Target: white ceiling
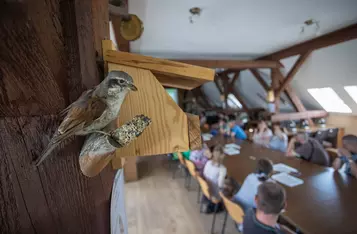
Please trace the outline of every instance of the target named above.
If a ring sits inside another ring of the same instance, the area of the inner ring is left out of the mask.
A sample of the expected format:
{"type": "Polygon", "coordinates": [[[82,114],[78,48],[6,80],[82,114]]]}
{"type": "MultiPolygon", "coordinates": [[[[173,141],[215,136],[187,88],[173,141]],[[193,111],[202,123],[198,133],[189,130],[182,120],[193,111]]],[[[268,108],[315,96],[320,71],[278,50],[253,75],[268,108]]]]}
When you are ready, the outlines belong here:
{"type": "Polygon", "coordinates": [[[307,28],[303,34],[300,33],[304,20],[312,18],[320,22],[320,34],[324,34],[357,22],[357,0],[251,0],[139,0],[129,0],[129,12],[139,15],[144,24],[144,31],[140,39],[131,43],[131,52],[140,53],[153,56],[171,58],[231,58],[250,59],[267,54],[312,38],[316,36],[316,31],[313,27],[307,28]],[[189,23],[190,7],[199,7],[203,9],[200,17],[194,18],[194,24],[189,23]]]}

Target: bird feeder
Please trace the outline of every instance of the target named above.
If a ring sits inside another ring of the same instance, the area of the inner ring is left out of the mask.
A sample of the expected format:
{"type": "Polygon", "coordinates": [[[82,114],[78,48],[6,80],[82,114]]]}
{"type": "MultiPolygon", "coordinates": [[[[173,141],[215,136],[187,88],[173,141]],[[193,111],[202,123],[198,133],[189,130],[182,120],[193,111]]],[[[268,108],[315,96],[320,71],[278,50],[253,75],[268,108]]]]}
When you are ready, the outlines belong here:
{"type": "Polygon", "coordinates": [[[103,54],[106,65],[108,71],[115,70],[120,70],[129,74],[133,79],[138,91],[129,93],[121,108],[117,123],[120,126],[137,115],[144,115],[150,117],[152,123],[137,140],[126,146],[116,150],[116,155],[113,159],[113,167],[117,169],[122,167],[122,158],[126,158],[130,160],[131,157],[165,154],[175,152],[182,152],[191,149],[197,149],[201,147],[200,128],[198,116],[188,115],[175,103],[166,91],[163,86],[185,89],[190,90],[199,86],[207,82],[213,81],[215,70],[182,63],[135,54],[117,51],[111,40],[103,40],[103,54]]]}

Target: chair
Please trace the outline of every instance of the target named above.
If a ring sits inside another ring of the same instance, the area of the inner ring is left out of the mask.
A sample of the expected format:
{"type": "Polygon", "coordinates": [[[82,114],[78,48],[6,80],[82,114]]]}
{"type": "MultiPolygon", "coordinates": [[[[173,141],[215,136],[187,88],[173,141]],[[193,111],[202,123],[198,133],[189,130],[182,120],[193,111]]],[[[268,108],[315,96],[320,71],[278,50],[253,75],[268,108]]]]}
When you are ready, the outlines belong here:
{"type": "MultiPolygon", "coordinates": [[[[188,160],[184,161],[186,162],[186,166],[191,176],[188,179],[187,190],[189,190],[191,182],[191,177],[195,178],[196,179],[199,174],[194,163],[192,161],[188,160]]],[[[197,199],[197,203],[199,203],[200,199],[200,186],[199,186],[197,199]]]]}
{"type": "MultiPolygon", "coordinates": [[[[199,184],[201,188],[202,193],[213,203],[215,204],[215,207],[213,217],[212,225],[211,229],[211,233],[214,233],[214,227],[215,223],[216,215],[220,201],[219,199],[211,195],[208,183],[200,176],[198,174],[196,177],[199,184]]],[[[202,212],[202,208],[203,202],[201,202],[200,211],[201,212],[202,212]]]]}
{"type": "MultiPolygon", "coordinates": [[[[186,163],[184,158],[181,152],[179,152],[177,153],[181,168],[187,169],[186,168],[186,163]]],[[[173,171],[173,179],[175,179],[176,172],[178,167],[173,171]]],[[[187,172],[186,174],[186,179],[187,177],[187,172]]],[[[186,185],[186,180],[185,183],[186,185]]]]}
{"type": "Polygon", "coordinates": [[[237,223],[241,223],[243,222],[244,212],[242,208],[240,206],[229,199],[221,192],[220,191],[220,196],[222,199],[225,206],[226,210],[224,221],[221,234],[224,234],[226,225],[227,217],[228,213],[230,215],[233,220],[237,223]]]}

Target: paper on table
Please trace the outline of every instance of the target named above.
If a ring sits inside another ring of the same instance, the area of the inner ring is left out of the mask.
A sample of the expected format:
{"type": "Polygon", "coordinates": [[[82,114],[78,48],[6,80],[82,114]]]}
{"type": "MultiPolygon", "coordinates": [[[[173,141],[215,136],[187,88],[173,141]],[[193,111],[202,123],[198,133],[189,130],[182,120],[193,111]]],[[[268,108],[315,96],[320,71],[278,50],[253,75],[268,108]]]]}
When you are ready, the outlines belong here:
{"type": "Polygon", "coordinates": [[[298,171],[298,170],[294,168],[282,163],[277,163],[279,164],[274,164],[273,166],[273,170],[277,172],[284,172],[288,173],[293,172],[297,173],[298,171]]]}
{"type": "Polygon", "coordinates": [[[231,156],[231,155],[235,155],[240,154],[240,150],[239,149],[231,148],[224,148],[224,153],[231,156]]]}
{"type": "Polygon", "coordinates": [[[226,143],[225,148],[231,148],[240,149],[241,147],[241,146],[234,143],[229,143],[231,144],[227,144],[226,143]]]}
{"type": "Polygon", "coordinates": [[[289,187],[294,187],[298,185],[300,185],[304,183],[304,181],[300,179],[283,172],[281,173],[279,173],[272,176],[272,179],[276,181],[289,187]]]}
{"type": "Polygon", "coordinates": [[[212,140],[210,139],[214,136],[213,135],[208,133],[203,133],[205,134],[202,134],[203,141],[207,141],[212,140]]]}

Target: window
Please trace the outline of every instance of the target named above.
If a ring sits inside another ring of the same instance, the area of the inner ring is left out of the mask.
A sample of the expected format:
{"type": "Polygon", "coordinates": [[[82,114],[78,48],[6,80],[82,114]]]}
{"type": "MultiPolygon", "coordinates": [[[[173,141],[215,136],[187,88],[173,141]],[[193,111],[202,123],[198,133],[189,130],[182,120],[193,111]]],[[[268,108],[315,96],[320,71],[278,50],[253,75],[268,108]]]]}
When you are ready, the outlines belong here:
{"type": "Polygon", "coordinates": [[[242,108],[242,105],[241,104],[233,94],[228,94],[227,101],[228,106],[231,108],[242,108]]]}
{"type": "Polygon", "coordinates": [[[357,86],[345,86],[344,88],[346,91],[357,104],[357,86]]]}
{"type": "Polygon", "coordinates": [[[308,89],[308,91],[321,106],[328,112],[350,113],[353,111],[343,102],[343,101],[332,88],[328,87],[324,88],[318,88],[308,89]]]}

